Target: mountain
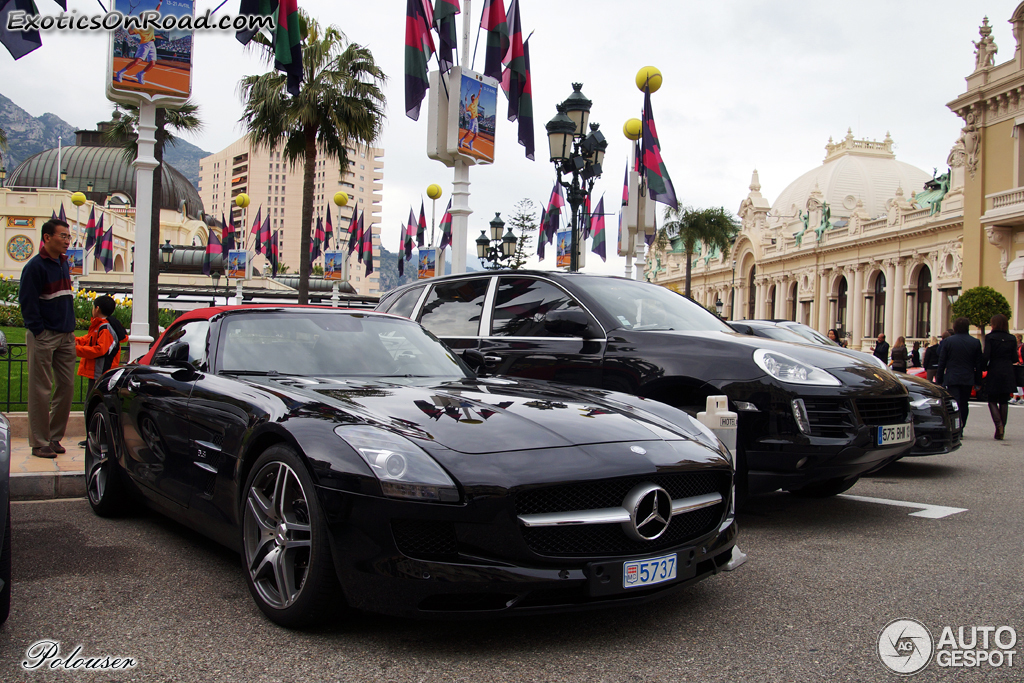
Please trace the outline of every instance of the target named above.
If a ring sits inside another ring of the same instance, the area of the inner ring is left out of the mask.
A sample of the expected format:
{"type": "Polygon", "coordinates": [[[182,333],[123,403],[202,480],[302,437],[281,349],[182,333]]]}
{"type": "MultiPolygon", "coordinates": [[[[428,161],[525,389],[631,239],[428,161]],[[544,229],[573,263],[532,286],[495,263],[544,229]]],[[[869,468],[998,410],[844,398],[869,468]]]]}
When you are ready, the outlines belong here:
{"type": "MultiPolygon", "coordinates": [[[[379,290],[381,294],[417,280],[417,273],[414,269],[416,265],[416,257],[405,263],[405,274],[399,278],[397,267],[399,254],[389,251],[380,245],[379,270],[379,290]]],[[[451,274],[450,250],[446,248],[445,253],[446,260],[444,274],[451,274]]],[[[476,272],[482,270],[467,263],[466,272],[476,272]]],[[[475,257],[471,260],[476,261],[475,257]]]]}
{"type": "Polygon", "coordinates": [[[9,99],[0,94],[0,127],[6,132],[9,150],[2,153],[3,157],[2,165],[11,173],[22,161],[39,152],[58,146],[58,136],[62,137],[62,145],[73,146],[75,139],[74,133],[75,128],[55,115],[48,113],[34,118],[9,99]]]}
{"type": "MultiPolygon", "coordinates": [[[[35,154],[56,147],[60,135],[62,146],[74,146],[76,128],[50,112],[35,118],[0,93],[0,127],[6,132],[10,150],[3,154],[2,165],[11,173],[21,162],[35,154]]],[[[199,161],[210,153],[180,138],[176,144],[166,148],[164,152],[165,161],[178,170],[198,189],[199,161]]]]}

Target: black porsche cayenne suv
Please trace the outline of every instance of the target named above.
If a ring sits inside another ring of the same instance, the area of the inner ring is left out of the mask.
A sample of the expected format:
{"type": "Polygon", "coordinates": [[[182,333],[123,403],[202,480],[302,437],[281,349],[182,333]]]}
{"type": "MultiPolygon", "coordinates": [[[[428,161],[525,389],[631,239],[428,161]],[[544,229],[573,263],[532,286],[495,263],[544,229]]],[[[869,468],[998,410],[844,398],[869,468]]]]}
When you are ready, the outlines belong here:
{"type": "Polygon", "coordinates": [[[738,334],[704,308],[667,288],[622,278],[574,273],[530,271],[494,271],[448,276],[411,284],[386,293],[376,309],[416,320],[484,374],[506,375],[621,391],[664,402],[692,413],[704,409],[707,396],[724,393],[739,416],[737,447],[737,491],[740,496],[782,489],[809,496],[830,496],[849,489],[863,474],[896,459],[915,440],[907,389],[887,371],[835,351],[738,334]]]}

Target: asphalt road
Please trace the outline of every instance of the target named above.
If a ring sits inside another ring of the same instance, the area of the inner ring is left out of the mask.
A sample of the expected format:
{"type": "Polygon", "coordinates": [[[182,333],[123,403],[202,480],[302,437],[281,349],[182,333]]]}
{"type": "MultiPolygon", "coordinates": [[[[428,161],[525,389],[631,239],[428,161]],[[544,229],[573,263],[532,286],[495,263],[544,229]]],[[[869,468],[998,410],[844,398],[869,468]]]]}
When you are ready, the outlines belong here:
{"type": "MultiPolygon", "coordinates": [[[[265,620],[248,595],[237,556],[185,528],[154,515],[112,521],[94,517],[84,499],[13,505],[14,593],[11,618],[0,631],[0,681],[474,681],[898,681],[878,657],[879,632],[893,619],[914,618],[925,624],[937,642],[943,627],[1012,626],[1021,636],[1013,651],[1024,652],[1024,505],[1024,408],[1012,408],[1008,441],[994,442],[986,410],[979,405],[972,413],[964,446],[952,455],[902,461],[861,482],[848,493],[859,496],[967,509],[939,519],[911,515],[918,509],[849,499],[803,500],[782,493],[760,498],[741,518],[740,546],[750,558],[738,571],[718,575],[675,596],[641,607],[575,614],[475,622],[417,622],[363,615],[318,632],[289,632],[265,620]],[[25,671],[26,649],[39,640],[59,641],[63,657],[81,644],[80,657],[134,657],[135,668],[117,671],[25,671]]],[[[1011,667],[940,668],[934,660],[912,681],[1024,681],[1024,658],[1011,667]]]]}

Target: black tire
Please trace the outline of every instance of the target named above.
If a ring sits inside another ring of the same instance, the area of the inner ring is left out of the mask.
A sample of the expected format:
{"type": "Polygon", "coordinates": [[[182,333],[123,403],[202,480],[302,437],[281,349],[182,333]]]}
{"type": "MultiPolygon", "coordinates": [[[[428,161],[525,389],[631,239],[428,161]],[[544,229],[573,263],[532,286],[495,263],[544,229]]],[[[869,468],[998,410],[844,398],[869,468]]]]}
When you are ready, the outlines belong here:
{"type": "Polygon", "coordinates": [[[798,497],[811,498],[825,498],[834,496],[842,493],[853,487],[859,479],[859,477],[854,477],[849,479],[837,478],[815,483],[796,490],[790,490],[790,493],[798,497]]]}
{"type": "Polygon", "coordinates": [[[11,553],[12,548],[11,531],[11,524],[10,503],[8,500],[6,524],[3,540],[2,549],[0,549],[0,578],[3,582],[3,587],[0,591],[0,624],[5,623],[10,613],[11,597],[12,560],[11,553]]]}
{"type": "Polygon", "coordinates": [[[338,616],[343,604],[341,590],[330,549],[327,523],[305,464],[290,447],[276,444],[263,453],[254,464],[246,481],[241,513],[242,559],[247,585],[258,606],[269,619],[282,626],[293,628],[303,628],[316,625],[338,616]]]}
{"type": "Polygon", "coordinates": [[[121,515],[128,511],[131,505],[117,460],[109,412],[105,406],[100,404],[90,413],[87,423],[87,442],[84,459],[87,494],[91,507],[98,516],[109,517],[121,515]]]}

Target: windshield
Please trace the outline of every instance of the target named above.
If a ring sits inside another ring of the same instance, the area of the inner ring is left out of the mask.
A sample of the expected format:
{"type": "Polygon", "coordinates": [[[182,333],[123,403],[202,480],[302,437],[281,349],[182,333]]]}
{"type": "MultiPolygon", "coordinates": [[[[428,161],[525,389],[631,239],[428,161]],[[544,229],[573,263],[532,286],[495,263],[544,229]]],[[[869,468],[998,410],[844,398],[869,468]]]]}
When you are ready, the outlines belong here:
{"type": "Polygon", "coordinates": [[[816,330],[803,324],[796,323],[784,326],[791,331],[800,336],[805,340],[813,343],[836,347],[841,346],[816,330]]]}
{"type": "Polygon", "coordinates": [[[581,283],[588,295],[592,296],[624,329],[633,330],[719,331],[734,332],[726,324],[704,308],[673,291],[661,286],[617,278],[593,277],[581,283]]]}
{"type": "Polygon", "coordinates": [[[811,340],[799,334],[794,330],[778,326],[766,326],[764,327],[757,327],[758,336],[761,336],[782,341],[800,343],[800,344],[817,343],[817,341],[811,340]]]}
{"type": "Polygon", "coordinates": [[[445,346],[416,323],[382,316],[337,312],[309,311],[255,311],[229,315],[221,327],[219,372],[231,374],[271,374],[313,376],[402,377],[411,376],[461,378],[466,376],[463,367],[445,346]]]}

